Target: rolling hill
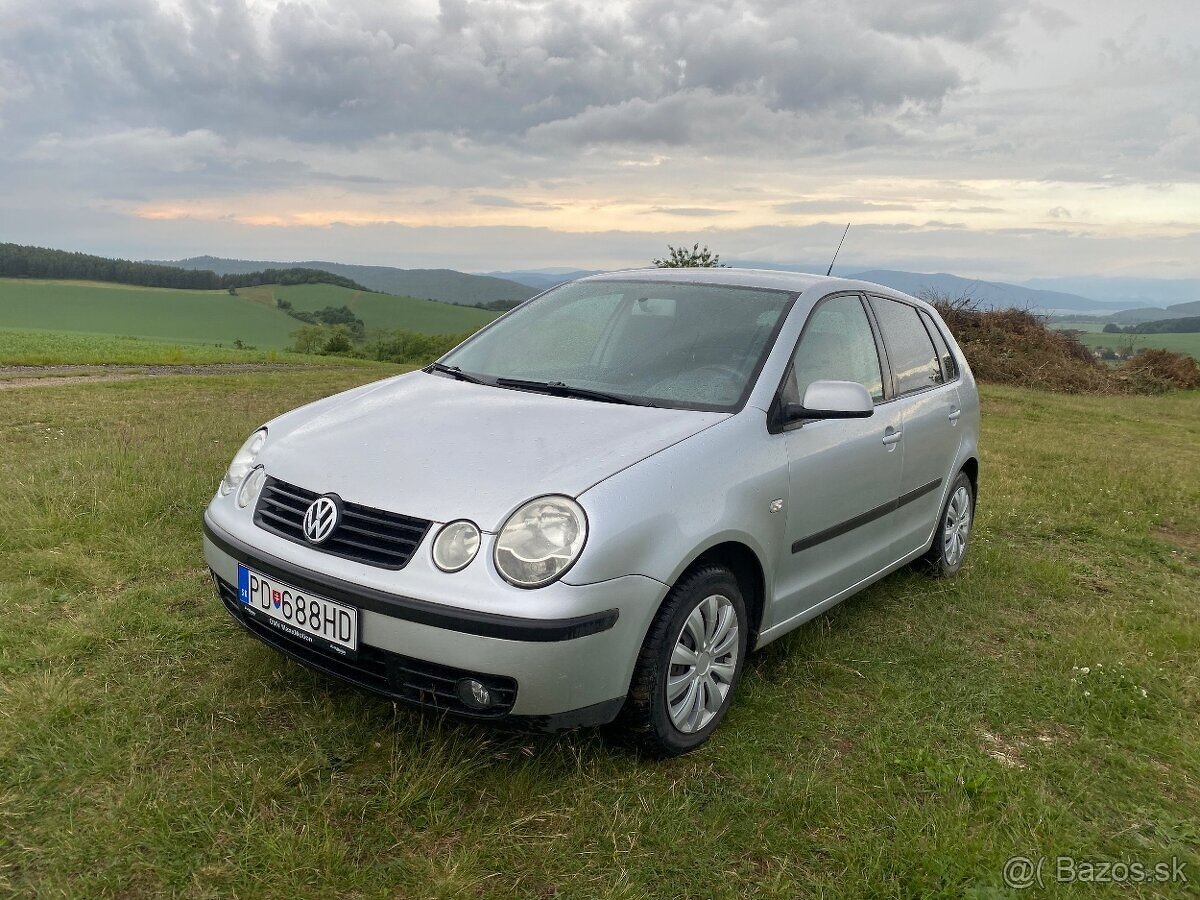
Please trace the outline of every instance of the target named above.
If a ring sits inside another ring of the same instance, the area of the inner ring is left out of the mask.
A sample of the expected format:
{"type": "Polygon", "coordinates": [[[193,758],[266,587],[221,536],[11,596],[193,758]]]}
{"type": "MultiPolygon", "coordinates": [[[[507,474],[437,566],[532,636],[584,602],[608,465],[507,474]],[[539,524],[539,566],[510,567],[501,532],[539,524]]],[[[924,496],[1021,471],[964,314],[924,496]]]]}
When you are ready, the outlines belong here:
{"type": "Polygon", "coordinates": [[[99,282],[0,279],[0,328],[38,329],[132,336],[199,344],[232,344],[236,339],[253,346],[282,348],[288,345],[299,323],[279,310],[218,291],[181,290],[162,288],[145,288],[99,282]]]}
{"type": "Polygon", "coordinates": [[[1164,307],[1148,307],[1124,310],[1117,313],[1110,317],[1111,321],[1123,325],[1134,325],[1159,320],[1190,317],[1200,315],[1200,301],[1191,301],[1171,305],[1164,307]]]}
{"type": "Polygon", "coordinates": [[[237,290],[240,297],[274,308],[278,299],[288,300],[297,311],[311,312],[327,307],[348,306],[364,323],[368,330],[376,328],[400,328],[432,334],[455,334],[480,328],[495,319],[499,313],[412,297],[348,290],[330,285],[269,285],[237,290]]]}
{"type": "Polygon", "coordinates": [[[542,291],[562,283],[597,274],[601,270],[589,269],[575,269],[553,268],[541,270],[494,271],[483,274],[488,276],[513,281],[532,288],[538,291],[542,291]]]}
{"type": "Polygon", "coordinates": [[[1090,277],[1044,277],[1025,280],[1022,284],[1028,287],[1080,294],[1107,303],[1120,304],[1122,308],[1131,309],[1144,306],[1163,308],[1200,299],[1200,278],[1145,278],[1122,276],[1094,276],[1090,277]]]}
{"type": "Polygon", "coordinates": [[[527,299],[538,291],[529,286],[505,279],[471,274],[445,269],[404,269],[391,267],[354,265],[323,261],[308,261],[301,263],[284,263],[228,259],[209,256],[201,256],[173,261],[157,261],[152,264],[189,269],[207,269],[221,275],[247,273],[261,270],[300,267],[325,271],[351,279],[369,289],[401,296],[432,299],[446,303],[472,306],[500,301],[519,301],[527,299]]]}
{"type": "Polygon", "coordinates": [[[140,337],[191,344],[232,344],[236,341],[262,348],[283,348],[292,344],[292,336],[303,324],[275,306],[275,298],[281,295],[303,310],[346,305],[355,310],[369,328],[396,327],[429,333],[455,334],[476,329],[494,318],[496,314],[424,300],[367,293],[332,285],[271,285],[240,289],[236,297],[227,292],[138,287],[99,282],[22,279],[0,279],[0,329],[32,329],[140,337]]]}
{"type": "MultiPolygon", "coordinates": [[[[972,279],[945,273],[920,273],[897,270],[877,269],[862,271],[846,271],[840,268],[835,274],[880,284],[915,295],[931,290],[957,297],[967,293],[986,306],[1022,308],[1042,312],[1054,311],[1105,314],[1115,314],[1133,304],[1100,301],[1086,296],[1007,283],[972,279]]],[[[490,274],[543,290],[556,284],[595,273],[591,270],[546,269],[494,272],[490,274]]],[[[761,268],[775,270],[823,273],[827,266],[808,263],[786,264],[741,260],[730,263],[735,268],[761,268]]]]}
{"type": "Polygon", "coordinates": [[[1116,312],[1123,307],[1074,294],[1029,288],[1007,283],[965,278],[947,273],[924,274],[893,270],[869,270],[848,276],[885,285],[915,295],[931,290],[955,297],[969,295],[982,304],[998,307],[1028,308],[1037,311],[1116,312]]]}

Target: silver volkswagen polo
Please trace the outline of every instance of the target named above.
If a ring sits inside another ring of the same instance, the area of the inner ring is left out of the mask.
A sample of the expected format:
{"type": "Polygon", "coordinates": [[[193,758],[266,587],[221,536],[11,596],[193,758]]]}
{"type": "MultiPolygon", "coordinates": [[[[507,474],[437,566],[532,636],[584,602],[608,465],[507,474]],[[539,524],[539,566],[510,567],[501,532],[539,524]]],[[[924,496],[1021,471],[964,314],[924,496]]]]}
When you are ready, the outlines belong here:
{"type": "Polygon", "coordinates": [[[500,318],[429,367],[320,400],[265,423],[238,451],[204,517],[204,552],[221,600],[235,620],[257,638],[297,661],[389,698],[476,719],[509,721],[550,729],[616,722],[647,750],[663,756],[687,752],[707,740],[729,710],[747,655],[900,567],[918,560],[934,575],[952,575],[963,565],[973,518],[977,481],[978,400],[971,371],[943,321],[927,303],[870,283],[791,273],[730,269],[671,269],[607,273],[551,289],[500,318]]]}

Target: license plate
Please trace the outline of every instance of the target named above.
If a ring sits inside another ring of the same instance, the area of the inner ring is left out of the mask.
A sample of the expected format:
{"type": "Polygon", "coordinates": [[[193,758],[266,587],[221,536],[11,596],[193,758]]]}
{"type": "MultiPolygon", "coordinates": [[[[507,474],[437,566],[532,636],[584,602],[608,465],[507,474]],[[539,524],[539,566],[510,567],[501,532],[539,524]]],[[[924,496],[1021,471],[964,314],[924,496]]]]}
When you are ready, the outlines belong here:
{"type": "Polygon", "coordinates": [[[285,635],[314,648],[348,658],[355,657],[358,638],[358,609],[308,593],[239,565],[239,599],[249,616],[276,629],[285,635]]]}

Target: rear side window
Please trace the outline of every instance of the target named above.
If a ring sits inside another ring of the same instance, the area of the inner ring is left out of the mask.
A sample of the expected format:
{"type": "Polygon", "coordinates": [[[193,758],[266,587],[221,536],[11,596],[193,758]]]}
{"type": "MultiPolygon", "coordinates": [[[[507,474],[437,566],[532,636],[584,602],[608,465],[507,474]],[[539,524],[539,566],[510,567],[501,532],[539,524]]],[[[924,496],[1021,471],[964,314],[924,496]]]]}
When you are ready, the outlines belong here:
{"type": "Polygon", "coordinates": [[[943,375],[933,343],[915,308],[906,304],[882,298],[872,297],[872,303],[880,324],[892,369],[896,379],[898,396],[914,393],[943,383],[943,375]]]}
{"type": "Polygon", "coordinates": [[[928,330],[934,341],[937,352],[942,364],[943,375],[947,382],[952,381],[957,378],[958,374],[956,362],[940,329],[929,314],[921,309],[921,316],[926,325],[928,330]]]}

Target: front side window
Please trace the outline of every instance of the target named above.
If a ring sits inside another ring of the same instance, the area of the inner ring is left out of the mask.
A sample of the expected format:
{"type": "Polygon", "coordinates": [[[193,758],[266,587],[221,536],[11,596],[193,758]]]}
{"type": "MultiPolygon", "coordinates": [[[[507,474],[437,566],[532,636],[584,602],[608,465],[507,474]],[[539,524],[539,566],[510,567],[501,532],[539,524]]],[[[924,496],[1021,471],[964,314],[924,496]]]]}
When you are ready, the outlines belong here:
{"type": "Polygon", "coordinates": [[[488,383],[513,379],[601,392],[640,404],[732,412],[745,400],[794,295],[790,292],[709,285],[606,280],[565,284],[520,307],[446,356],[441,362],[488,383]]]}
{"type": "Polygon", "coordinates": [[[942,372],[933,343],[915,307],[896,301],[873,297],[872,302],[881,328],[889,359],[896,381],[897,395],[903,396],[943,383],[942,372]]]}
{"type": "Polygon", "coordinates": [[[785,386],[785,401],[802,402],[805,390],[812,382],[820,380],[836,380],[857,382],[865,386],[875,402],[883,401],[883,383],[879,358],[872,330],[860,298],[854,295],[831,298],[821,303],[811,315],[795,353],[791,373],[785,386]]]}

